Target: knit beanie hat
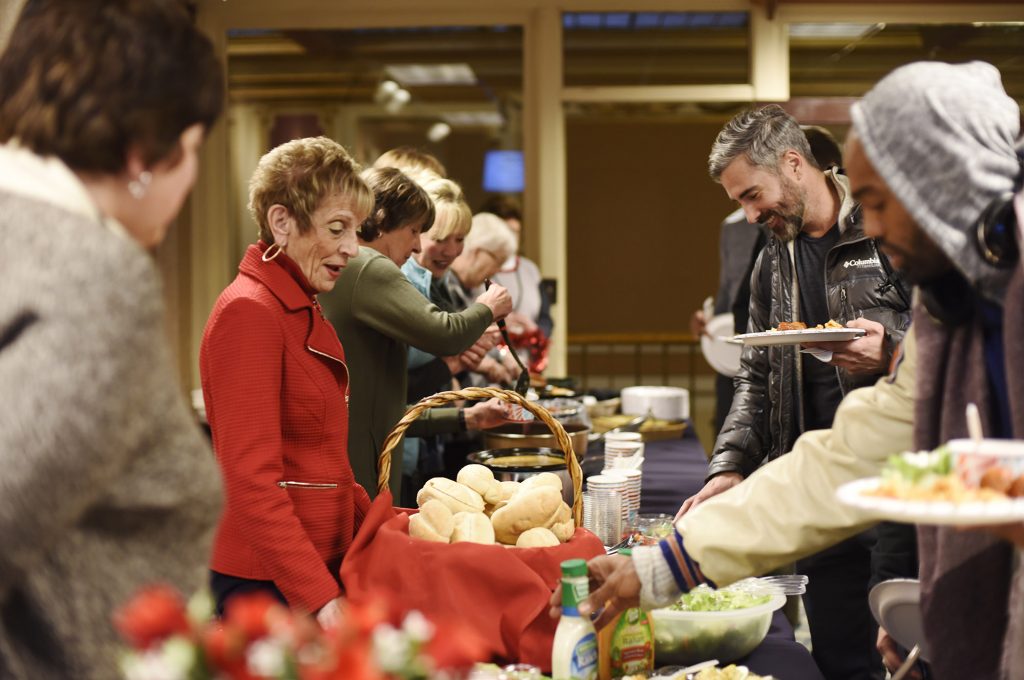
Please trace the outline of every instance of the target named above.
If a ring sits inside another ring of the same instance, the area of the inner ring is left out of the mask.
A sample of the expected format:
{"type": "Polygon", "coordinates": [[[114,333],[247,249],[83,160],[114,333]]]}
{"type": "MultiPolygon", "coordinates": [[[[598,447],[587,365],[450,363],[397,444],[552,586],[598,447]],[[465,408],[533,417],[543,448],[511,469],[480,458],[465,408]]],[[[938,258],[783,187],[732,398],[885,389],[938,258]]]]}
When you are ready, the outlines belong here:
{"type": "Polygon", "coordinates": [[[923,230],[936,243],[978,291],[988,298],[1001,301],[1010,272],[989,266],[977,251],[973,229],[982,211],[999,195],[1012,190],[1021,167],[1014,149],[1020,126],[1020,108],[1002,87],[999,71],[989,63],[977,62],[956,65],[937,62],[915,62],[892,71],[851,108],[852,126],[873,166],[923,230]]]}

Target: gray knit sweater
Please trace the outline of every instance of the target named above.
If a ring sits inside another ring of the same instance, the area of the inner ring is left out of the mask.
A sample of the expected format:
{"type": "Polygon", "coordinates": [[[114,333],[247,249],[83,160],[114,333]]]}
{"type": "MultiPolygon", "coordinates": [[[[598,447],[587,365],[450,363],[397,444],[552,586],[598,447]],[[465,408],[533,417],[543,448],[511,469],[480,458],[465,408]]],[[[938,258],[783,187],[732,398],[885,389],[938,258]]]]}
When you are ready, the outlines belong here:
{"type": "Polygon", "coordinates": [[[0,188],[0,333],[0,678],[116,678],[120,645],[110,622],[111,611],[145,583],[168,582],[188,594],[202,585],[215,521],[221,504],[220,483],[213,457],[185,404],[174,373],[164,331],[160,279],[152,260],[134,241],[81,214],[0,188]]]}

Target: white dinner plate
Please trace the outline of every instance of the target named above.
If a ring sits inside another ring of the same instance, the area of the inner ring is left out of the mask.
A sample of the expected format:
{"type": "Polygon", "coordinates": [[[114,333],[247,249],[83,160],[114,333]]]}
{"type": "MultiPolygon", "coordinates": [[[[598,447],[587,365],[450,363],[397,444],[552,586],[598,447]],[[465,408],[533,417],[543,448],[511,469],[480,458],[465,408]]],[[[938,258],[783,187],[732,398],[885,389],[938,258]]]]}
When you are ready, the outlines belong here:
{"type": "Polygon", "coordinates": [[[730,313],[715,316],[706,324],[705,333],[701,337],[701,350],[709,365],[718,373],[727,377],[733,377],[739,370],[743,344],[735,342],[733,337],[734,325],[734,316],[730,313]]]}
{"type": "Polygon", "coordinates": [[[886,630],[893,639],[907,650],[911,650],[915,645],[919,647],[921,658],[927,661],[930,657],[929,651],[924,632],[922,615],[920,609],[920,582],[915,579],[892,579],[880,583],[873,587],[869,593],[869,605],[874,616],[879,625],[886,630]]]}
{"type": "Polygon", "coordinates": [[[746,345],[758,346],[796,344],[807,342],[826,342],[851,340],[866,334],[866,330],[859,328],[826,328],[822,329],[807,329],[784,331],[769,331],[736,335],[734,339],[746,345]]]}
{"type": "Polygon", "coordinates": [[[879,519],[916,524],[946,526],[972,526],[1019,522],[1024,520],[1024,499],[1014,499],[957,503],[942,501],[915,501],[867,495],[866,491],[878,488],[881,480],[877,476],[846,483],[839,487],[836,494],[842,503],[858,508],[879,519]]]}

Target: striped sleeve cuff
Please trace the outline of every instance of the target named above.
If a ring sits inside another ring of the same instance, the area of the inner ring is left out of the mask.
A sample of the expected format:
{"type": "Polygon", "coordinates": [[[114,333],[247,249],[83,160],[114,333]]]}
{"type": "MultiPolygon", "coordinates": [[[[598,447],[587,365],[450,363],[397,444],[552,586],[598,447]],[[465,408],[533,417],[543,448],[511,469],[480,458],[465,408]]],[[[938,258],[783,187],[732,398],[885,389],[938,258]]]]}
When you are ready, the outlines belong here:
{"type": "Polygon", "coordinates": [[[636,548],[633,552],[633,561],[642,585],[641,592],[641,606],[647,610],[670,605],[682,594],[703,583],[716,587],[714,583],[701,572],[697,563],[685,550],[682,537],[677,530],[672,535],[662,540],[657,546],[636,548]]]}

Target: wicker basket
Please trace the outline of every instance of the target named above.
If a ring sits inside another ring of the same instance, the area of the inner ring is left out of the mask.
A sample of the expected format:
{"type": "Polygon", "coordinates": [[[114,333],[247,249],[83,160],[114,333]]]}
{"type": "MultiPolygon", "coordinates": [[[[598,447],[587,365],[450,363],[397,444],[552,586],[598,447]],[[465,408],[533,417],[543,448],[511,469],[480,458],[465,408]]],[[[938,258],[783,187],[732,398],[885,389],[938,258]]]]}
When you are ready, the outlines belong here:
{"type": "Polygon", "coordinates": [[[380,493],[388,490],[393,452],[398,447],[407,428],[427,410],[461,400],[478,400],[496,398],[519,406],[531,413],[551,430],[563,452],[573,489],[573,503],[571,508],[574,525],[578,528],[582,523],[582,471],[573,450],[570,438],[561,424],[545,409],[527,400],[517,393],[504,389],[471,387],[455,391],[445,391],[423,399],[411,407],[395,426],[386,438],[378,463],[379,472],[378,489],[380,493]]]}

